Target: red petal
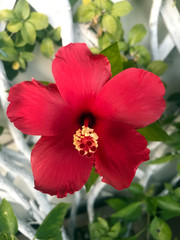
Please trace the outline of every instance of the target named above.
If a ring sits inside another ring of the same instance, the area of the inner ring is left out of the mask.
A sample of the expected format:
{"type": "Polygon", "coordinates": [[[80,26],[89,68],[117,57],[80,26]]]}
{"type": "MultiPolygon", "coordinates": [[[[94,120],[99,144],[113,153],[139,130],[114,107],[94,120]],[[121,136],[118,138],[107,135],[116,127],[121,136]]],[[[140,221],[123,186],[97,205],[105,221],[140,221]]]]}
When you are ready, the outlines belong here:
{"type": "Polygon", "coordinates": [[[32,151],[32,155],[31,159],[32,169],[35,181],[35,188],[45,193],[52,195],[57,195],[57,197],[65,197],[68,193],[72,194],[82,188],[87,181],[90,174],[92,168],[92,164],[91,160],[86,157],[81,156],[72,144],[73,140],[73,135],[71,141],[68,141],[69,138],[66,136],[54,136],[52,137],[43,137],[39,140],[35,146],[32,151]]]}
{"type": "Polygon", "coordinates": [[[47,136],[56,135],[64,129],[67,124],[67,121],[69,114],[66,108],[63,100],[60,95],[58,90],[55,84],[50,84],[46,86],[34,80],[30,82],[26,81],[13,86],[10,90],[9,96],[8,100],[12,103],[8,106],[7,115],[11,122],[14,122],[14,125],[24,133],[34,135],[43,135],[47,136]]]}
{"type": "Polygon", "coordinates": [[[129,187],[130,184],[135,174],[136,170],[141,163],[149,159],[149,149],[146,148],[147,142],[143,136],[130,126],[126,124],[122,123],[107,121],[101,121],[97,123],[97,127],[96,132],[99,137],[98,145],[98,149],[95,155],[95,167],[97,172],[103,177],[102,181],[111,185],[119,190],[129,187]]]}
{"type": "Polygon", "coordinates": [[[165,109],[165,102],[162,96],[165,94],[165,90],[164,86],[159,77],[147,71],[141,69],[131,68],[120,73],[107,82],[100,92],[97,98],[96,105],[97,103],[97,108],[101,112],[103,111],[104,116],[114,118],[131,125],[137,128],[144,127],[152,123],[160,118],[165,109]]]}
{"type": "Polygon", "coordinates": [[[68,102],[76,106],[79,102],[86,101],[91,101],[92,99],[98,92],[101,88],[111,76],[111,69],[110,64],[108,60],[105,56],[101,55],[95,55],[91,53],[86,44],[81,43],[77,43],[73,44],[72,43],[64,47],[61,47],[57,53],[52,65],[52,69],[55,80],[62,97],[68,102]]]}

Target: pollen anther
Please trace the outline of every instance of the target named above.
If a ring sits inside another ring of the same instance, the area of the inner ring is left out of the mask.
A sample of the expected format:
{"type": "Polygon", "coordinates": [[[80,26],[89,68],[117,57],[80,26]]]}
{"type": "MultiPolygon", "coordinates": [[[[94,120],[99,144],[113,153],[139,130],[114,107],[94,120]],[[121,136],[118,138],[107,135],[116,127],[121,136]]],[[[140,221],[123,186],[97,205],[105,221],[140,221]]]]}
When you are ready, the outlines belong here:
{"type": "Polygon", "coordinates": [[[98,136],[94,131],[94,129],[87,127],[83,125],[81,130],[79,128],[73,136],[73,143],[75,147],[79,152],[81,155],[89,157],[92,157],[95,152],[96,152],[98,145],[98,136]]]}

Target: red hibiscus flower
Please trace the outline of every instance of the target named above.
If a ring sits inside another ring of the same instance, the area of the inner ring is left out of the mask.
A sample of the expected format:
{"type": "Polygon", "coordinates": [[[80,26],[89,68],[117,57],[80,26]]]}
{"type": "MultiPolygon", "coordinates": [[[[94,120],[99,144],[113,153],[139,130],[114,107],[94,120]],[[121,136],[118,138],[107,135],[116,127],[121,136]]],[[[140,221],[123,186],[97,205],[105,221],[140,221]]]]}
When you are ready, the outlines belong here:
{"type": "Polygon", "coordinates": [[[33,79],[31,82],[27,81],[17,84],[11,88],[9,95],[10,104],[7,111],[7,115],[17,128],[26,134],[42,136],[33,148],[31,159],[32,169],[35,181],[35,188],[45,193],[59,197],[63,197],[80,189],[87,181],[91,172],[92,166],[94,166],[98,174],[103,177],[102,181],[111,185],[117,189],[120,190],[129,186],[135,174],[137,167],[143,162],[149,159],[149,149],[146,148],[147,144],[146,139],[135,130],[144,127],[159,119],[165,108],[165,102],[163,98],[165,90],[160,78],[152,73],[140,69],[132,68],[126,70],[120,73],[111,79],[111,68],[108,59],[102,55],[93,55],[85,44],[77,43],[60,48],[52,64],[52,69],[56,83],[45,86],[33,79]]]}

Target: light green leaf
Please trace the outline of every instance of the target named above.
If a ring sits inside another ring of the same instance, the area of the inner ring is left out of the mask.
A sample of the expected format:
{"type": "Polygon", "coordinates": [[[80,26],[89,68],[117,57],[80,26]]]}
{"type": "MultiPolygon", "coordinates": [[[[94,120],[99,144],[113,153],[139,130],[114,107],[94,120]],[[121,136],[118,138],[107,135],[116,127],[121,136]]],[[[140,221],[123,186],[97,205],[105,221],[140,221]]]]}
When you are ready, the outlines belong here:
{"type": "Polygon", "coordinates": [[[26,52],[21,52],[21,54],[20,54],[22,58],[29,62],[30,60],[31,62],[34,58],[34,54],[30,52],[28,52],[24,51],[26,52]]]}
{"type": "Polygon", "coordinates": [[[109,33],[114,34],[116,32],[117,28],[116,19],[115,21],[114,17],[108,14],[104,14],[106,15],[103,15],[102,20],[102,27],[109,33]]]}
{"type": "Polygon", "coordinates": [[[159,76],[163,74],[167,69],[168,65],[164,62],[159,60],[155,61],[154,61],[149,64],[147,68],[148,71],[152,72],[157,75],[159,76]]]}
{"type": "Polygon", "coordinates": [[[9,21],[16,22],[18,20],[14,12],[14,10],[4,9],[5,10],[1,10],[0,13],[0,21],[9,21]]]}
{"type": "Polygon", "coordinates": [[[130,54],[134,59],[134,61],[138,63],[138,64],[142,66],[146,66],[150,63],[151,59],[151,55],[149,51],[144,46],[140,45],[141,46],[137,46],[130,48],[130,54]]]}
{"type": "Polygon", "coordinates": [[[136,219],[141,215],[142,203],[140,202],[133,202],[135,203],[131,203],[127,206],[123,208],[119,211],[113,214],[112,213],[112,217],[124,218],[128,220],[132,220],[136,219]]]}
{"type": "Polygon", "coordinates": [[[17,32],[21,29],[23,25],[22,22],[18,22],[14,23],[13,22],[9,22],[7,25],[8,32],[9,31],[13,33],[16,33],[17,32]]]}
{"type": "Polygon", "coordinates": [[[22,46],[26,45],[27,42],[22,38],[21,32],[17,32],[19,33],[16,33],[15,44],[16,47],[24,47],[22,46]]]}
{"type": "Polygon", "coordinates": [[[14,48],[10,47],[5,47],[1,48],[2,52],[0,50],[0,59],[4,61],[8,61],[10,62],[16,60],[16,59],[18,55],[18,53],[14,48]],[[4,54],[1,53],[3,52],[4,54]]]}
{"type": "Polygon", "coordinates": [[[34,27],[31,23],[27,22],[24,22],[23,26],[21,30],[22,37],[24,41],[25,41],[31,45],[33,45],[35,43],[36,37],[36,32],[34,27]]]}
{"type": "Polygon", "coordinates": [[[60,229],[63,223],[64,218],[67,211],[70,205],[66,203],[60,203],[47,215],[43,222],[37,230],[36,234],[36,238],[45,240],[53,238],[51,239],[61,236],[61,231],[60,229]]]}
{"type": "Polygon", "coordinates": [[[108,222],[104,219],[100,217],[97,218],[97,219],[103,229],[108,231],[109,229],[108,222]]]}
{"type": "Polygon", "coordinates": [[[19,240],[13,235],[12,235],[5,233],[0,233],[0,240],[19,240]]]}
{"type": "Polygon", "coordinates": [[[95,3],[100,9],[105,10],[111,10],[113,3],[109,0],[96,0],[94,1],[95,3]]]}
{"type": "Polygon", "coordinates": [[[111,14],[115,17],[119,17],[124,16],[130,13],[132,10],[133,9],[131,4],[129,2],[125,1],[121,1],[116,3],[112,6],[112,9],[111,14]]]}
{"type": "Polygon", "coordinates": [[[114,224],[111,228],[108,233],[108,236],[112,238],[117,238],[119,235],[121,230],[121,226],[120,222],[118,222],[114,224]]]}
{"type": "Polygon", "coordinates": [[[91,21],[96,15],[97,13],[97,8],[95,4],[93,3],[91,3],[87,5],[80,5],[76,13],[75,17],[75,21],[79,22],[83,22],[83,23],[91,21]]]}
{"type": "Polygon", "coordinates": [[[165,155],[165,156],[158,158],[152,161],[147,162],[152,165],[153,164],[163,164],[168,162],[172,160],[173,159],[173,155],[165,155]]]}
{"type": "Polygon", "coordinates": [[[143,24],[138,24],[134,26],[130,31],[128,37],[128,41],[130,45],[131,46],[132,46],[140,42],[145,36],[147,32],[143,24]]]}
{"type": "Polygon", "coordinates": [[[115,210],[118,211],[125,207],[126,205],[127,207],[127,202],[124,200],[120,198],[112,198],[107,200],[106,199],[107,204],[115,210]]]}
{"type": "Polygon", "coordinates": [[[18,225],[16,217],[14,214],[13,210],[10,204],[4,199],[3,199],[0,206],[0,232],[5,232],[3,233],[11,234],[15,235],[17,233],[18,229],[18,225]]]}
{"type": "Polygon", "coordinates": [[[40,46],[40,49],[42,53],[44,56],[49,58],[53,55],[54,51],[54,45],[52,40],[48,37],[46,38],[44,38],[40,46]]]}
{"type": "Polygon", "coordinates": [[[30,13],[30,8],[28,2],[25,0],[18,0],[18,1],[14,9],[16,15],[19,19],[23,18],[24,20],[28,18],[30,13]]]}
{"type": "Polygon", "coordinates": [[[37,30],[41,30],[48,27],[48,17],[45,15],[40,13],[34,12],[33,11],[30,15],[30,19],[29,17],[28,22],[32,24],[35,28],[37,30]]]}
{"type": "Polygon", "coordinates": [[[1,33],[0,31],[0,48],[5,47],[13,47],[14,45],[13,41],[12,40],[9,35],[8,35],[6,31],[2,31],[1,33]]]}
{"type": "Polygon", "coordinates": [[[100,38],[99,36],[98,42],[101,49],[104,49],[110,46],[111,45],[111,41],[107,33],[104,33],[100,38]]]}
{"type": "Polygon", "coordinates": [[[150,234],[153,236],[154,240],[171,240],[171,235],[172,235],[170,227],[168,226],[166,222],[165,222],[161,219],[157,217],[155,217],[152,221],[150,225],[150,234]]]}
{"type": "Polygon", "coordinates": [[[25,60],[21,57],[19,57],[18,60],[19,63],[21,68],[24,70],[26,69],[26,65],[25,60]]]}
{"type": "Polygon", "coordinates": [[[112,78],[114,76],[123,70],[123,65],[122,60],[118,46],[118,43],[115,43],[113,44],[107,48],[102,51],[101,50],[101,54],[105,55],[108,59],[111,65],[112,78]]]}
{"type": "Polygon", "coordinates": [[[93,167],[89,178],[85,185],[87,193],[88,191],[89,193],[89,191],[91,187],[96,181],[99,175],[95,172],[95,168],[93,167]]]}
{"type": "Polygon", "coordinates": [[[119,43],[118,41],[119,50],[122,51],[127,51],[128,49],[128,44],[126,42],[122,41],[121,41],[119,43]]]}
{"type": "Polygon", "coordinates": [[[61,27],[57,27],[57,28],[51,30],[48,34],[49,37],[54,41],[59,41],[61,38],[61,27]]]}
{"type": "Polygon", "coordinates": [[[148,141],[160,141],[164,142],[170,140],[171,140],[171,138],[162,128],[158,122],[156,122],[144,128],[138,129],[138,132],[144,136],[148,141]]]}

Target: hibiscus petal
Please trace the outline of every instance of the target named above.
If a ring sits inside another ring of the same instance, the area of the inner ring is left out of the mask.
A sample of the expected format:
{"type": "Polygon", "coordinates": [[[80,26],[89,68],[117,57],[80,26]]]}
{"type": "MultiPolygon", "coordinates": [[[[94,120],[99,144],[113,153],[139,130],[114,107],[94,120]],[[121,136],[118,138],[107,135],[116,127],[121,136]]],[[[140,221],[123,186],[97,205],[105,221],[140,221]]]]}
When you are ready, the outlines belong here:
{"type": "Polygon", "coordinates": [[[67,125],[68,120],[67,116],[71,113],[68,112],[64,102],[60,95],[58,90],[55,84],[50,84],[45,86],[39,82],[34,80],[30,81],[26,81],[15,85],[10,89],[9,96],[8,100],[11,102],[8,107],[7,111],[7,115],[11,122],[14,122],[14,125],[24,133],[34,135],[43,135],[47,136],[56,135],[67,125]]]}
{"type": "Polygon", "coordinates": [[[69,142],[69,137],[65,136],[42,137],[35,146],[32,151],[32,155],[31,159],[32,169],[35,181],[35,188],[45,193],[52,195],[57,195],[57,197],[65,197],[68,193],[72,194],[82,188],[87,181],[92,169],[92,160],[89,158],[81,156],[72,144],[73,138],[69,142]]]}
{"type": "Polygon", "coordinates": [[[136,170],[141,163],[149,159],[149,149],[146,148],[147,142],[145,138],[129,125],[123,123],[108,121],[98,121],[97,126],[96,132],[99,136],[98,143],[98,149],[95,155],[95,167],[98,174],[103,177],[102,181],[111,185],[115,188],[119,190],[129,187],[130,184],[135,174],[136,170]]]}
{"type": "Polygon", "coordinates": [[[105,56],[99,54],[97,55],[92,54],[86,45],[87,44],[79,43],[72,44],[72,43],[64,47],[61,47],[57,53],[52,65],[52,69],[55,80],[62,97],[69,103],[76,106],[80,102],[85,101],[90,102],[106,82],[110,79],[111,75],[111,69],[110,64],[108,60],[105,56]]]}
{"type": "Polygon", "coordinates": [[[141,128],[146,126],[154,122],[160,118],[165,109],[165,102],[162,96],[165,94],[165,90],[164,86],[159,77],[150,72],[141,69],[131,68],[120,73],[114,77],[108,82],[104,86],[98,94],[96,103],[97,107],[97,112],[99,111],[103,115],[107,117],[117,119],[123,122],[131,125],[137,128],[141,128]]]}

